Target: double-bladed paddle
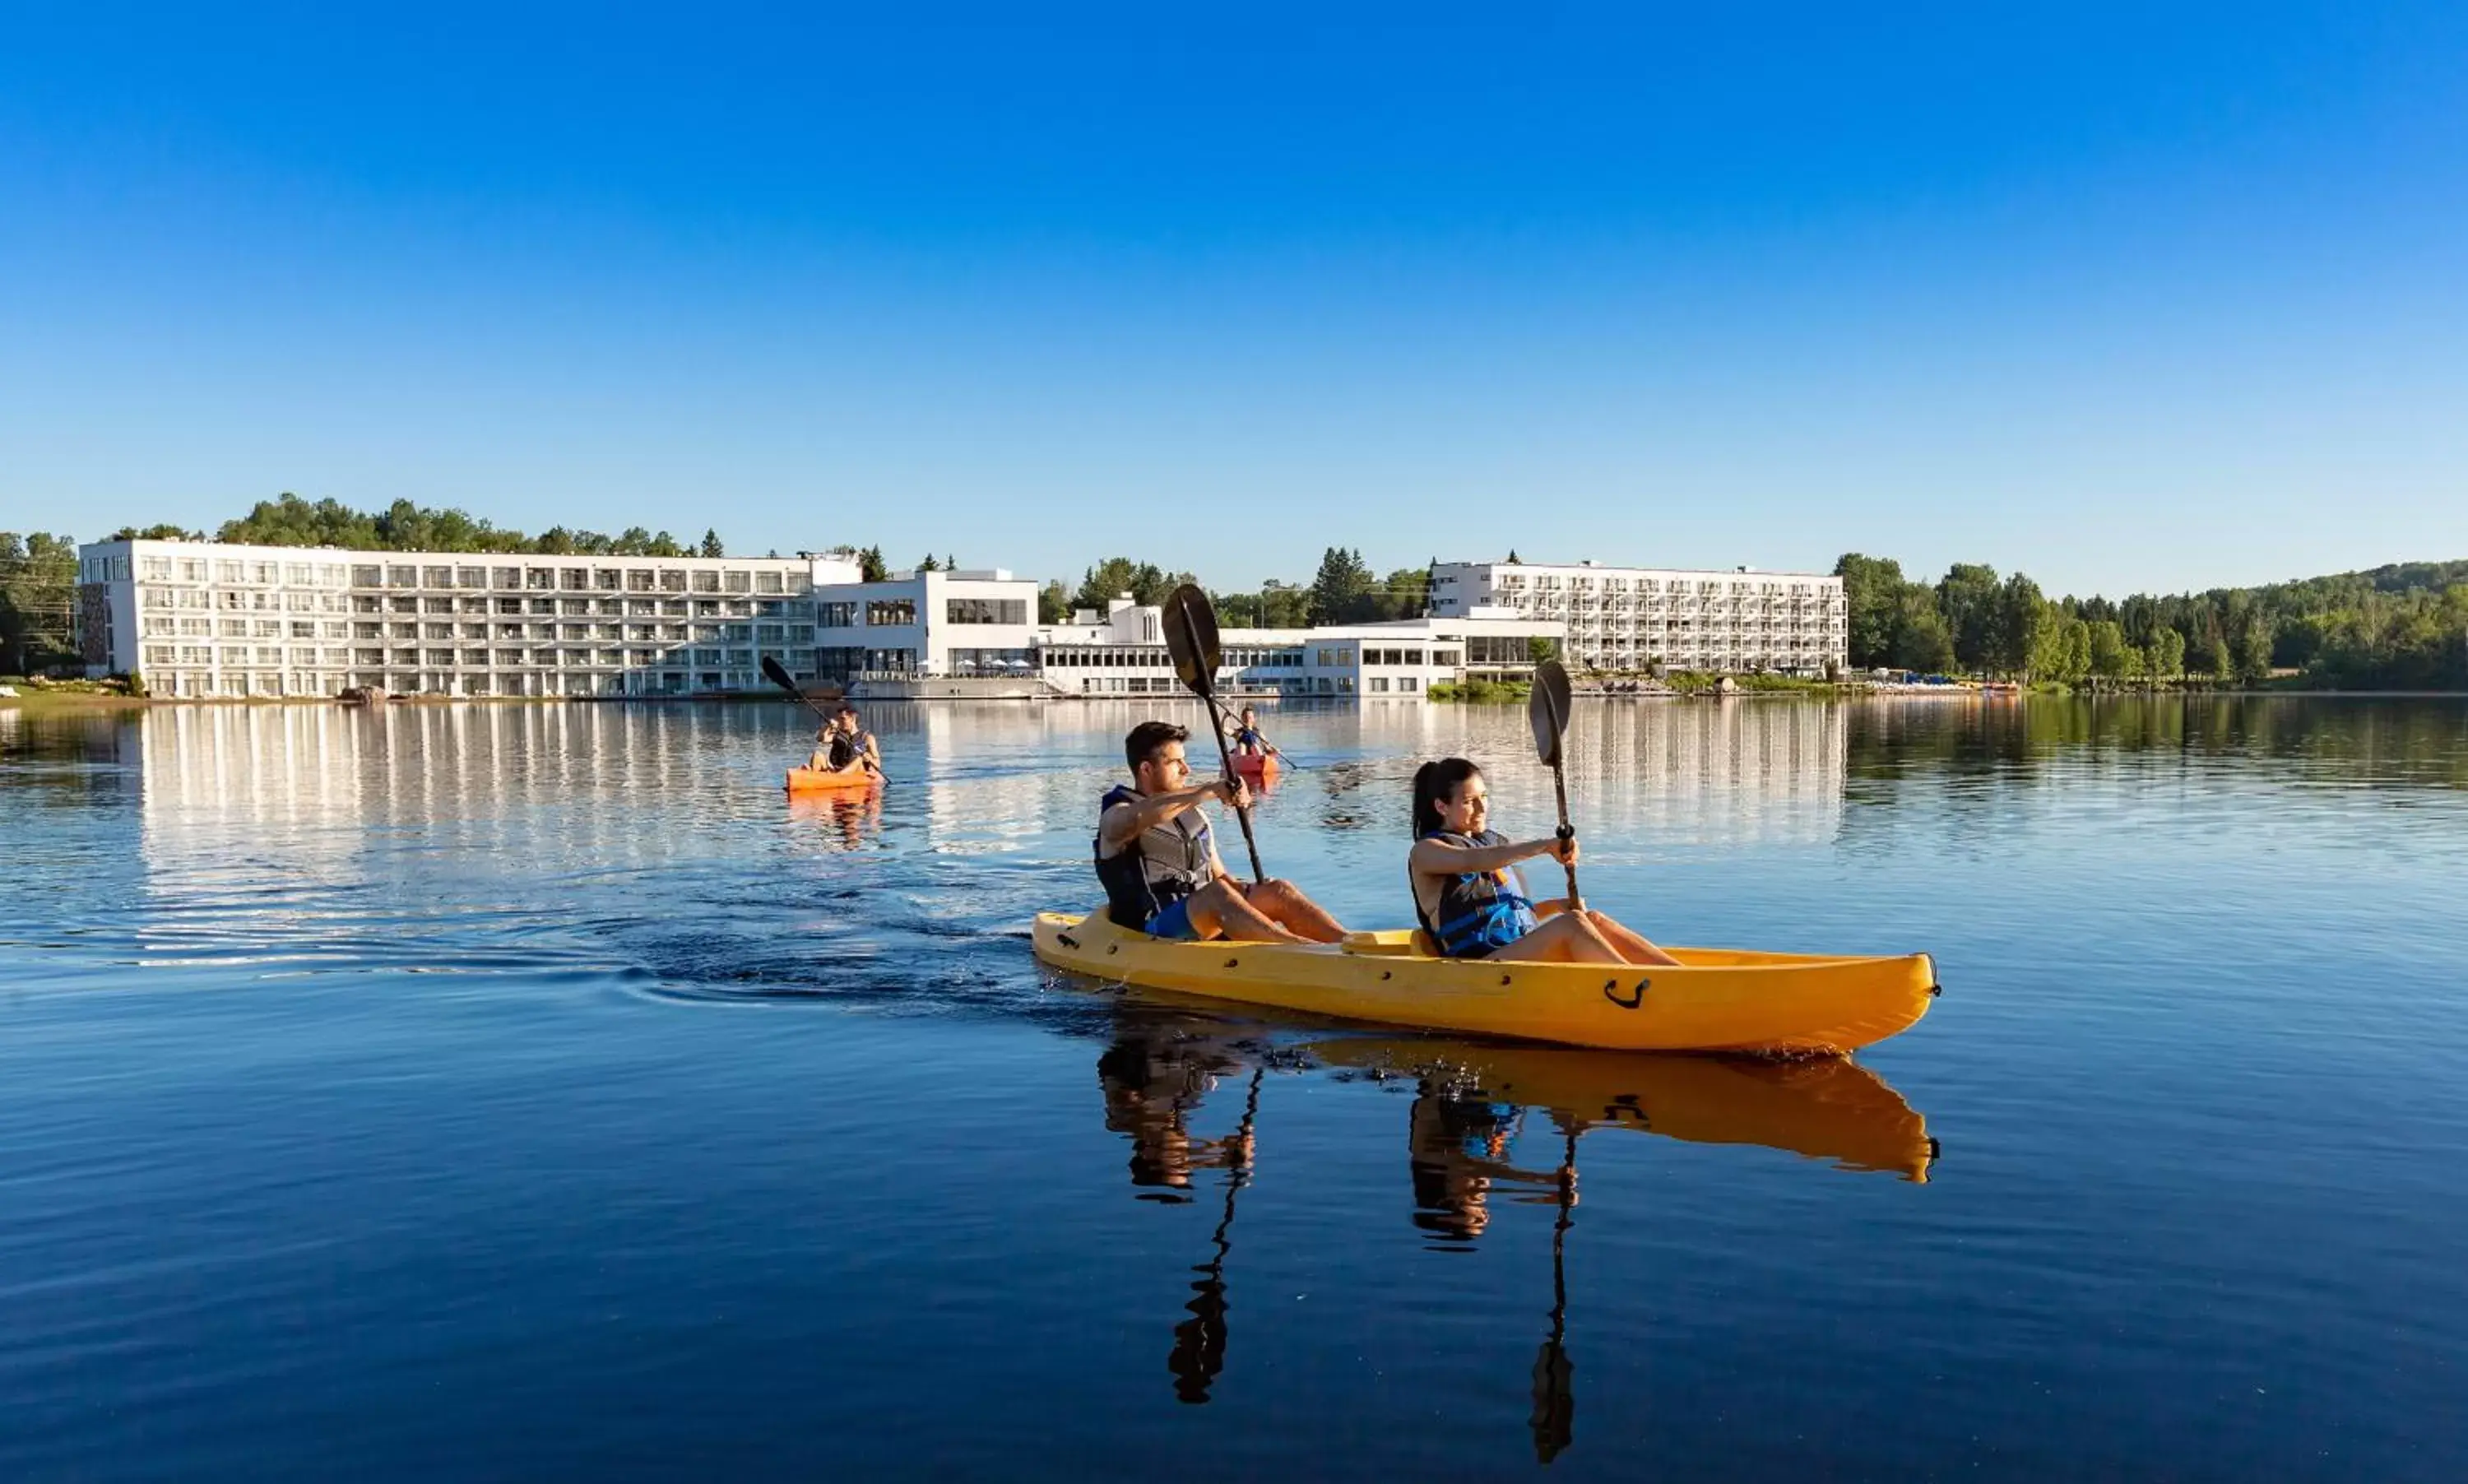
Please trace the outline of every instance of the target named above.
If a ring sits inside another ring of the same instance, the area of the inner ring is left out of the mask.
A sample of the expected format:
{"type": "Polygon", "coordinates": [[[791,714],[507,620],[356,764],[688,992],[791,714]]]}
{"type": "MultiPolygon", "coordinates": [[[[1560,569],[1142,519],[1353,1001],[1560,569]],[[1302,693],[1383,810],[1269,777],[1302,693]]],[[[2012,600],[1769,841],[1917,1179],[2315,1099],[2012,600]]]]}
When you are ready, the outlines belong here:
{"type": "MultiPolygon", "coordinates": [[[[1565,793],[1563,745],[1571,705],[1571,682],[1563,665],[1555,660],[1544,660],[1538,666],[1529,699],[1529,718],[1540,760],[1552,769],[1559,818],[1558,835],[1564,840],[1574,838],[1565,793]]],[[[1564,861],[1566,876],[1568,907],[1572,912],[1583,910],[1574,861],[1564,861]]]]}
{"type": "MultiPolygon", "coordinates": [[[[1178,678],[1202,700],[1210,716],[1209,731],[1216,738],[1225,777],[1229,785],[1240,786],[1227,741],[1218,721],[1219,707],[1214,695],[1214,676],[1221,658],[1218,625],[1209,598],[1198,585],[1186,583],[1176,588],[1162,606],[1161,619],[1170,654],[1178,678]]],[[[1266,880],[1247,809],[1238,806],[1235,810],[1256,880],[1266,880]]]]}

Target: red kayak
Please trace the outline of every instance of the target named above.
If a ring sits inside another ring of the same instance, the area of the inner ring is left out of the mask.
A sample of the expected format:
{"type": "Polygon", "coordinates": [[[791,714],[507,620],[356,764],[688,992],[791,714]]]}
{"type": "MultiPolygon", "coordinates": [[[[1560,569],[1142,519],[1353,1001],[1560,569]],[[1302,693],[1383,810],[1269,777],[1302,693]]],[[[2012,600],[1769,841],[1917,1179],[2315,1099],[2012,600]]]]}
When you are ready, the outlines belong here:
{"type": "Polygon", "coordinates": [[[1264,785],[1274,782],[1282,770],[1282,765],[1276,754],[1238,754],[1232,756],[1233,766],[1238,775],[1246,781],[1264,785]]]}

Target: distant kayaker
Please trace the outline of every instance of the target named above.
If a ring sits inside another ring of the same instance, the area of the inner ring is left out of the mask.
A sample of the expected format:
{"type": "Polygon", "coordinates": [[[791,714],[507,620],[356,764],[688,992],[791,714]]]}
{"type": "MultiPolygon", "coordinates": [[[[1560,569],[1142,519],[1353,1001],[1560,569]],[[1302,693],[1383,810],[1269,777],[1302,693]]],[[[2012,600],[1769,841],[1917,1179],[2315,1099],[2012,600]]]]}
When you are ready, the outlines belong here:
{"type": "Polygon", "coordinates": [[[1597,911],[1569,912],[1565,898],[1536,902],[1526,895],[1515,862],[1543,856],[1573,864],[1579,852],[1573,835],[1514,842],[1488,828],[1488,789],[1481,769],[1468,759],[1451,758],[1423,764],[1412,782],[1414,843],[1407,863],[1418,921],[1446,957],[1542,962],[1579,962],[1674,965],[1678,962],[1642,937],[1597,911]]]}
{"type": "Polygon", "coordinates": [[[822,723],[815,735],[813,748],[806,765],[807,770],[813,772],[843,772],[850,765],[853,755],[835,716],[822,723]]]}
{"type": "Polygon", "coordinates": [[[1108,895],[1108,917],[1119,925],[1171,941],[1223,939],[1262,942],[1337,942],[1345,931],[1331,916],[1285,880],[1239,881],[1225,871],[1200,806],[1212,799],[1246,808],[1250,794],[1239,779],[1193,784],[1185,757],[1186,728],[1150,720],[1132,729],[1126,739],[1126,756],[1134,779],[1131,787],[1116,786],[1103,796],[1095,850],[1096,871],[1108,895]]]}
{"type": "Polygon", "coordinates": [[[862,728],[856,707],[845,702],[838,708],[837,720],[851,750],[852,761],[879,776],[881,771],[880,748],[873,735],[862,728]]]}
{"type": "Polygon", "coordinates": [[[1256,757],[1274,756],[1276,751],[1257,726],[1253,709],[1245,706],[1240,714],[1240,725],[1232,732],[1231,743],[1232,749],[1236,756],[1256,757]]]}

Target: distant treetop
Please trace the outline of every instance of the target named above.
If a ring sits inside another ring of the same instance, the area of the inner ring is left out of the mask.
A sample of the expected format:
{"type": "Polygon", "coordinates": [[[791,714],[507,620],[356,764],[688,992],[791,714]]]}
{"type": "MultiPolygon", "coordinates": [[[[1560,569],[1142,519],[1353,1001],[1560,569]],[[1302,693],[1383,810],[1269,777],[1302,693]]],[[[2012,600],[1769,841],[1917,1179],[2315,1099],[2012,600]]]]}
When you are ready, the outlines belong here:
{"type": "MultiPolygon", "coordinates": [[[[257,503],[245,516],[222,523],[214,538],[228,543],[416,552],[685,557],[695,553],[665,530],[656,534],[637,526],[615,536],[557,526],[534,537],[476,517],[460,509],[431,509],[400,499],[378,514],[356,511],[331,498],[310,502],[287,491],[275,499],[257,503]]],[[[114,538],[203,539],[202,535],[160,524],[145,528],[124,528],[114,538]]],[[[718,533],[707,531],[702,546],[703,555],[722,555],[718,533]]]]}

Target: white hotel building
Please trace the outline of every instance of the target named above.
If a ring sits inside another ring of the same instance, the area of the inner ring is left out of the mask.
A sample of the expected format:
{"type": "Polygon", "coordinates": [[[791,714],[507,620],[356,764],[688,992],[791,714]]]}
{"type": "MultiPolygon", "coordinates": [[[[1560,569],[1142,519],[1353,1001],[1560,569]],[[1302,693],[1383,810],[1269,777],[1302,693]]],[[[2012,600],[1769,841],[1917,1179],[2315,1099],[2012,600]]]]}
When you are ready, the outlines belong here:
{"type": "MultiPolygon", "coordinates": [[[[1215,682],[1227,695],[1337,700],[1423,698],[1431,684],[1472,678],[1530,679],[1538,638],[1555,653],[1564,634],[1561,621],[1486,610],[1473,615],[1410,619],[1305,629],[1223,628],[1219,635],[1222,664],[1215,682]]],[[[1049,693],[1079,697],[1181,692],[1163,636],[1160,608],[1113,600],[1106,613],[1081,609],[1068,624],[1041,627],[1038,632],[1040,669],[1049,693]]]]}
{"type": "Polygon", "coordinates": [[[913,572],[868,584],[850,553],[756,559],[408,553],[126,539],[80,547],[80,641],[90,674],[141,674],[156,695],[188,697],[330,697],[353,688],[449,696],[667,696],[761,689],[760,659],[773,656],[800,679],[848,680],[859,674],[950,674],[1031,664],[1036,584],[1001,571],[913,572]]]}
{"type": "Polygon", "coordinates": [[[1712,571],[1484,561],[1438,563],[1431,570],[1431,611],[1442,616],[1495,610],[1565,625],[1567,659],[1574,666],[1615,673],[1664,669],[1819,676],[1847,665],[1847,608],[1841,578],[1826,575],[1739,569],[1712,571]]]}

